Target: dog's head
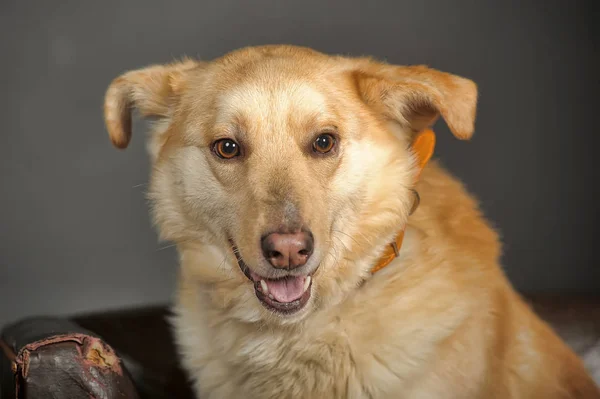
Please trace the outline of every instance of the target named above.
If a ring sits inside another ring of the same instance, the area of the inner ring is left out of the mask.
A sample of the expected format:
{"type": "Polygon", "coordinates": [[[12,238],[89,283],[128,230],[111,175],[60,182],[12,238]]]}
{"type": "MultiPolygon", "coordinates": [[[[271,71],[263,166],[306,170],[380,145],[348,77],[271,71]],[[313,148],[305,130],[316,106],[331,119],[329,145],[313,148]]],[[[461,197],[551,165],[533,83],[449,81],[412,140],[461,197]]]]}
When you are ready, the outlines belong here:
{"type": "Polygon", "coordinates": [[[384,64],[370,59],[329,56],[304,48],[285,46],[267,46],[238,50],[211,62],[186,61],[131,71],[115,79],[105,94],[105,120],[113,144],[124,149],[130,141],[132,108],[154,121],[148,146],[153,165],[150,192],[155,220],[164,239],[176,241],[182,254],[200,250],[204,257],[195,271],[201,284],[213,285],[214,300],[240,317],[253,320],[269,318],[289,322],[338,301],[364,279],[380,253],[405,224],[413,201],[411,190],[417,170],[410,146],[414,134],[431,125],[440,114],[456,137],[467,140],[473,132],[477,93],[474,82],[422,66],[403,67],[384,64]]]}

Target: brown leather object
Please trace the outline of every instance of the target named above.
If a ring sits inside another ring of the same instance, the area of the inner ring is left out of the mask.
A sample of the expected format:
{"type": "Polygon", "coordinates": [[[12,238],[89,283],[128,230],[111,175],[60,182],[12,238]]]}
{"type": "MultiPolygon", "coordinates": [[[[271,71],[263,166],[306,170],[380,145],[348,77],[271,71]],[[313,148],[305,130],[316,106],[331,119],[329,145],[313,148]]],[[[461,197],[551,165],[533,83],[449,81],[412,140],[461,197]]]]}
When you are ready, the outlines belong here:
{"type": "Polygon", "coordinates": [[[134,385],[115,351],[99,337],[68,320],[53,318],[29,318],[16,323],[5,328],[0,339],[0,398],[5,399],[86,398],[119,399],[126,398],[135,399],[139,398],[134,385]]]}
{"type": "Polygon", "coordinates": [[[73,319],[78,324],[106,338],[114,348],[118,350],[135,383],[141,398],[146,399],[195,399],[188,378],[180,365],[171,329],[167,319],[171,314],[167,306],[154,306],[148,307],[127,309],[107,312],[101,312],[79,316],[73,319]]]}

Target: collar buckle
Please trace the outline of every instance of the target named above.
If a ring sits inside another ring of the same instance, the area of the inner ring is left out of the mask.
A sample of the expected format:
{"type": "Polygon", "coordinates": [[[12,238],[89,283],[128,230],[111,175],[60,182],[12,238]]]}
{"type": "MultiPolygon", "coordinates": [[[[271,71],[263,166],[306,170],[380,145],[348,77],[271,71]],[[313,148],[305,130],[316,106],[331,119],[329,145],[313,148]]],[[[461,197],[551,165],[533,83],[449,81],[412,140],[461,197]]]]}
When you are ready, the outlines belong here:
{"type": "Polygon", "coordinates": [[[399,257],[399,249],[397,244],[396,241],[395,241],[391,243],[391,245],[394,251],[396,257],[399,257]]]}

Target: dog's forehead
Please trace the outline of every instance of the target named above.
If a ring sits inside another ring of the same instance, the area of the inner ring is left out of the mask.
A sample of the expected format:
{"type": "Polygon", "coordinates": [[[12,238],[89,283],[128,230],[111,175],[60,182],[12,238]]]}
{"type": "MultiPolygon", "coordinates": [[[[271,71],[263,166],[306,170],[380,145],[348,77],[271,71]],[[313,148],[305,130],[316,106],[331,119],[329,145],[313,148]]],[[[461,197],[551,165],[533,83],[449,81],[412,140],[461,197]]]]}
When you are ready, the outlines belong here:
{"type": "Polygon", "coordinates": [[[325,119],[331,112],[331,100],[312,83],[298,79],[284,78],[278,78],[266,79],[252,79],[241,83],[224,91],[218,95],[217,102],[218,115],[217,123],[229,123],[234,120],[254,124],[287,124],[305,121],[305,123],[313,122],[321,118],[325,119]]]}

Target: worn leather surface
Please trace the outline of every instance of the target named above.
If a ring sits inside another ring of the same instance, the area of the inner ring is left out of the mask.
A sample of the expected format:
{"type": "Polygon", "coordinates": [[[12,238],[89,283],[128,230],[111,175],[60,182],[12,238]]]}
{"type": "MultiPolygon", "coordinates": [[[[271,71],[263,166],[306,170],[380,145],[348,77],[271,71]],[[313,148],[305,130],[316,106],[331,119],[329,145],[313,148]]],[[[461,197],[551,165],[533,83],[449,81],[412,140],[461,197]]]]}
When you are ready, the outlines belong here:
{"type": "Polygon", "coordinates": [[[110,340],[111,345],[119,350],[123,358],[125,364],[137,386],[141,399],[193,399],[194,397],[187,377],[180,366],[168,320],[170,313],[167,306],[158,306],[85,315],[74,318],[77,323],[88,329],[97,333],[110,340]]]}
{"type": "Polygon", "coordinates": [[[133,383],[115,351],[98,336],[65,319],[51,318],[31,318],[6,327],[3,331],[0,340],[1,369],[0,382],[0,398],[38,399],[55,398],[137,399],[139,396],[133,383]]]}

